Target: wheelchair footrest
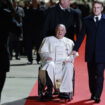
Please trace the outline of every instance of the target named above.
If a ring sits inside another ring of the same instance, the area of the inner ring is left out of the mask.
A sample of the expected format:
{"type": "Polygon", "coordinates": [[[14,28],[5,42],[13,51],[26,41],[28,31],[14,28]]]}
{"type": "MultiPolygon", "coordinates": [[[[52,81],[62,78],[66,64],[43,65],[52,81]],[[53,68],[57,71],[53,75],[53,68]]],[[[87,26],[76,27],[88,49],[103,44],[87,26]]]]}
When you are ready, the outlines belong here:
{"type": "Polygon", "coordinates": [[[62,99],[67,99],[71,100],[73,95],[72,93],[59,93],[59,96],[58,97],[62,99]]]}

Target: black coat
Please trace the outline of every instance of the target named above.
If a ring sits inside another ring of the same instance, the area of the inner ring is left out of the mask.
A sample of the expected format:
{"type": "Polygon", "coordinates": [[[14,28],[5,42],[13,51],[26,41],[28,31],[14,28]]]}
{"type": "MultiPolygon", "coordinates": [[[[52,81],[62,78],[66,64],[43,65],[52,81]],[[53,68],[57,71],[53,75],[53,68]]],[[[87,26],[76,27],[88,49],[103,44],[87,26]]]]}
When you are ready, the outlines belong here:
{"type": "Polygon", "coordinates": [[[39,47],[39,46],[41,42],[43,37],[41,36],[42,34],[42,30],[44,22],[45,16],[45,9],[43,8],[39,8],[39,7],[35,9],[34,8],[30,8],[24,18],[23,26],[24,40],[26,49],[27,48],[32,48],[34,46],[39,47]]]}
{"type": "Polygon", "coordinates": [[[15,20],[14,22],[11,14],[11,12],[7,9],[3,9],[5,10],[0,10],[0,28],[1,26],[0,33],[0,73],[2,71],[6,72],[9,71],[9,60],[7,48],[7,43],[9,32],[12,32],[17,34],[20,33],[20,29],[17,25],[15,20]]]}
{"type": "Polygon", "coordinates": [[[73,39],[74,34],[77,33],[78,33],[80,27],[80,23],[78,15],[75,11],[74,9],[70,8],[70,11],[65,11],[60,8],[59,4],[55,4],[57,5],[51,7],[48,9],[46,14],[47,14],[43,30],[43,37],[48,36],[55,35],[55,27],[59,24],[63,24],[65,25],[67,30],[66,37],[73,39]]]}
{"type": "Polygon", "coordinates": [[[96,26],[96,23],[94,21],[93,16],[94,18],[93,14],[89,16],[85,18],[84,17],[84,22],[82,30],[79,36],[79,38],[75,45],[74,50],[78,51],[79,48],[84,38],[85,34],[87,34],[86,42],[85,55],[85,59],[87,62],[91,62],[93,59],[94,57],[95,62],[98,63],[105,63],[105,16],[103,13],[101,19],[98,24],[98,26],[96,26]]]}

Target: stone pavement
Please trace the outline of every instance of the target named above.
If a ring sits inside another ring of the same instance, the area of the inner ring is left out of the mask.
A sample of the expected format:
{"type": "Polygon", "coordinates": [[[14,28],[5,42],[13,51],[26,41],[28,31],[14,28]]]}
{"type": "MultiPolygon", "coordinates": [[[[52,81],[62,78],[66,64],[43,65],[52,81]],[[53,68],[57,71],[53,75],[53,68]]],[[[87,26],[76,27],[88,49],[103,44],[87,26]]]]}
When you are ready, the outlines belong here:
{"type": "Polygon", "coordinates": [[[33,87],[36,82],[38,75],[38,69],[39,65],[36,64],[36,61],[34,56],[33,64],[31,65],[27,65],[27,59],[24,55],[22,58],[21,56],[21,60],[17,60],[13,59],[14,60],[10,61],[11,65],[10,68],[10,72],[7,73],[7,76],[5,84],[2,92],[1,103],[0,105],[14,105],[10,103],[20,100],[18,104],[13,104],[16,105],[24,105],[26,99],[29,95],[33,87]]]}

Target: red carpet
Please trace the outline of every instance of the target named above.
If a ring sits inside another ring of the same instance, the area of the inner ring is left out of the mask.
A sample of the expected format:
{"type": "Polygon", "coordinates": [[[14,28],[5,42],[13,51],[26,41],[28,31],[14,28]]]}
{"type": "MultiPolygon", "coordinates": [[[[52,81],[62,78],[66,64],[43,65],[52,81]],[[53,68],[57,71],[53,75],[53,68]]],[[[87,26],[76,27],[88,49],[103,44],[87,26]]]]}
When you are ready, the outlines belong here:
{"type": "Polygon", "coordinates": [[[38,88],[37,87],[38,83],[36,81],[36,83],[32,90],[31,91],[31,92],[28,99],[27,100],[25,104],[26,105],[105,105],[105,88],[103,89],[103,93],[101,97],[101,102],[99,104],[95,104],[94,101],[89,101],[88,99],[90,98],[90,94],[88,86],[88,77],[87,68],[86,64],[84,60],[84,55],[85,51],[84,53],[85,45],[85,39],[84,42],[83,42],[79,51],[79,56],[80,57],[76,58],[74,65],[75,65],[75,93],[73,98],[74,99],[69,102],[65,102],[64,100],[60,100],[56,98],[52,100],[47,100],[49,99],[43,100],[43,101],[39,99],[37,95],[38,95],[38,91],[37,93],[38,88]]]}

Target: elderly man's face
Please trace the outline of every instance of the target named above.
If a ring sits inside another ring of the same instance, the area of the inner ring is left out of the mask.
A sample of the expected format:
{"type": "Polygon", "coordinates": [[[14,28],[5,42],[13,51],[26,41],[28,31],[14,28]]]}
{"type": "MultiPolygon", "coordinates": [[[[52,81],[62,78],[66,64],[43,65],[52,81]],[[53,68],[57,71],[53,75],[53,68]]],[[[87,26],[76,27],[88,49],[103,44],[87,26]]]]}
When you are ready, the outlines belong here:
{"type": "Polygon", "coordinates": [[[60,0],[60,4],[61,4],[63,8],[68,9],[66,8],[70,8],[70,0],[60,0]]]}
{"type": "Polygon", "coordinates": [[[58,39],[62,39],[65,35],[66,34],[66,30],[64,26],[59,26],[56,31],[56,36],[58,39]]]}
{"type": "Polygon", "coordinates": [[[100,15],[103,10],[103,6],[101,4],[97,3],[96,2],[93,6],[93,12],[95,16],[96,16],[100,15]]]}

